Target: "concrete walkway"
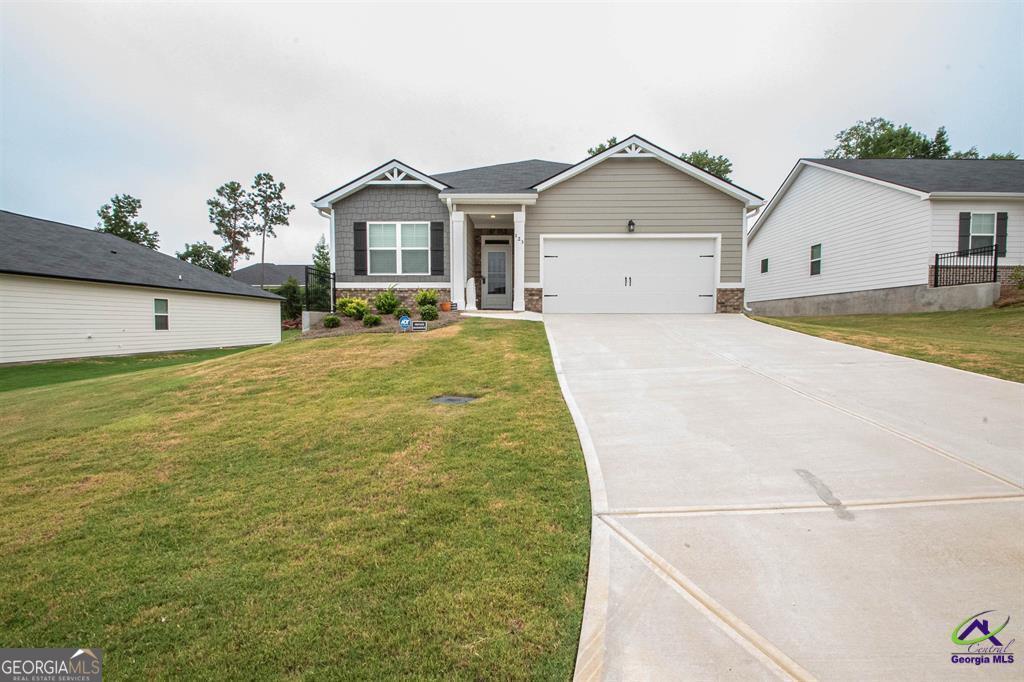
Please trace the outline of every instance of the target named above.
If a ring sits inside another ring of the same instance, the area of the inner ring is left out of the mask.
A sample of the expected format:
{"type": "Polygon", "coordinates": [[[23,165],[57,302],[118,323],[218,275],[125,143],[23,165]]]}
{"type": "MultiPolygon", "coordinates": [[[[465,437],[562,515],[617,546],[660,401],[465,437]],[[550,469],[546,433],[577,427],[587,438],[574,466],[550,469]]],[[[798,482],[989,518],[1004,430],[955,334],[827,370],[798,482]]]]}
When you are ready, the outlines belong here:
{"type": "Polygon", "coordinates": [[[580,432],[592,486],[593,520],[590,578],[576,674],[578,679],[651,680],[757,679],[768,678],[856,680],[1022,678],[1024,657],[1011,664],[953,664],[950,655],[967,651],[951,641],[951,630],[966,617],[992,609],[999,623],[1011,616],[1001,643],[1024,635],[1024,386],[786,331],[736,316],[544,315],[560,381],[580,432]]]}

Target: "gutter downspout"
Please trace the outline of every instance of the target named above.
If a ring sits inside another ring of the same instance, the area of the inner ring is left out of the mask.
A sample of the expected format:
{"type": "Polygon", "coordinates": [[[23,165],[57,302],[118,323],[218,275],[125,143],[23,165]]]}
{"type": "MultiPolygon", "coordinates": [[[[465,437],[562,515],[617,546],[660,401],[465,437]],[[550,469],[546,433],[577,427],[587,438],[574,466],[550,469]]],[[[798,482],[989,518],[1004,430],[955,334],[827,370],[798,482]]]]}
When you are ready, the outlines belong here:
{"type": "MultiPolygon", "coordinates": [[[[759,214],[761,206],[748,212],[745,209],[743,217],[743,243],[742,241],[743,251],[742,263],[743,271],[743,280],[745,286],[746,268],[747,242],[749,237],[749,231],[746,229],[750,218],[759,214]]],[[[744,294],[743,309],[745,314],[751,314],[754,312],[748,305],[744,294]]]]}

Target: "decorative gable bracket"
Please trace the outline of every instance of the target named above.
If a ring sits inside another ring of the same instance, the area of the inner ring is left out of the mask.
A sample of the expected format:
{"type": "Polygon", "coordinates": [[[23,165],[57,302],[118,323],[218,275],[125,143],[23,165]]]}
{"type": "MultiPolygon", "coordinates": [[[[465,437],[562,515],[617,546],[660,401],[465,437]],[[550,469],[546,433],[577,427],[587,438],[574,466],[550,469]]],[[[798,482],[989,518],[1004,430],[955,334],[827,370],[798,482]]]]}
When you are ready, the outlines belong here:
{"type": "Polygon", "coordinates": [[[371,185],[404,186],[425,185],[441,191],[449,186],[401,162],[393,159],[347,184],[340,187],[320,197],[313,202],[313,206],[319,209],[329,209],[332,203],[357,191],[363,187],[371,185]]]}
{"type": "Polygon", "coordinates": [[[611,156],[615,158],[656,158],[656,156],[648,151],[643,147],[632,142],[611,156]]]}

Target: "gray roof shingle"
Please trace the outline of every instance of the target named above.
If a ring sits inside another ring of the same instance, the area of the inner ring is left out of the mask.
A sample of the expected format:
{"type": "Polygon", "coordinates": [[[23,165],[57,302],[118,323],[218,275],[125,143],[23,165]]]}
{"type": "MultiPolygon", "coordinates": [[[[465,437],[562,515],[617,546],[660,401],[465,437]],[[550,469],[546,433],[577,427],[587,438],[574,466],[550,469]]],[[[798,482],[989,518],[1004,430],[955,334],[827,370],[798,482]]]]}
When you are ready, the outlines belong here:
{"type": "Polygon", "coordinates": [[[0,272],[172,289],[272,299],[281,299],[276,295],[253,287],[107,233],[0,210],[0,272]]]}
{"type": "Polygon", "coordinates": [[[525,161],[488,166],[457,171],[433,174],[432,177],[448,185],[449,189],[443,190],[441,194],[452,193],[536,193],[532,186],[572,166],[570,164],[533,159],[525,161]]]}
{"type": "MultiPolygon", "coordinates": [[[[280,286],[290,277],[296,278],[300,285],[305,285],[305,264],[282,264],[266,263],[265,286],[280,286]]],[[[238,269],[232,274],[232,279],[251,285],[261,285],[261,263],[256,263],[238,269]]]]}
{"type": "Polygon", "coordinates": [[[983,192],[1024,193],[1024,160],[934,159],[831,159],[809,158],[804,160],[925,192],[983,192]]]}

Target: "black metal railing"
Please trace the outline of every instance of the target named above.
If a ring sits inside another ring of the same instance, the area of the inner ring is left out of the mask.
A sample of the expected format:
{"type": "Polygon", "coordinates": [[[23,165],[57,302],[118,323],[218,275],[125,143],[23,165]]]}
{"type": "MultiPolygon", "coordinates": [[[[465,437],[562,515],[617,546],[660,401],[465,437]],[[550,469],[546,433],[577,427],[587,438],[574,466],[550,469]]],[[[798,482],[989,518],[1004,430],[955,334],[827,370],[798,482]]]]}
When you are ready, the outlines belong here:
{"type": "Polygon", "coordinates": [[[998,255],[996,245],[982,247],[939,254],[935,254],[932,276],[932,286],[936,287],[993,282],[998,281],[998,255]]]}
{"type": "Polygon", "coordinates": [[[334,312],[335,274],[330,272],[307,266],[305,270],[305,306],[307,310],[312,311],[334,312]]]}

